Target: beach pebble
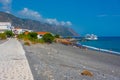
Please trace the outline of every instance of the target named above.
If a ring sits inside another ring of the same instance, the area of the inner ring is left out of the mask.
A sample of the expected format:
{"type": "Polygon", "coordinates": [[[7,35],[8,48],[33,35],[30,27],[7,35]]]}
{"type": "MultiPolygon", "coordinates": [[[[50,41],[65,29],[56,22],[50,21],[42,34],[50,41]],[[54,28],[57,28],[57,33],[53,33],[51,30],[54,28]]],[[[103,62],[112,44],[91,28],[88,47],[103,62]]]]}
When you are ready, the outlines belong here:
{"type": "Polygon", "coordinates": [[[86,66],[83,66],[83,68],[86,68],[86,66]]]}
{"type": "Polygon", "coordinates": [[[50,55],[50,52],[48,52],[48,55],[50,55]]]}
{"type": "Polygon", "coordinates": [[[112,73],[114,73],[114,70],[112,70],[112,73]]]}

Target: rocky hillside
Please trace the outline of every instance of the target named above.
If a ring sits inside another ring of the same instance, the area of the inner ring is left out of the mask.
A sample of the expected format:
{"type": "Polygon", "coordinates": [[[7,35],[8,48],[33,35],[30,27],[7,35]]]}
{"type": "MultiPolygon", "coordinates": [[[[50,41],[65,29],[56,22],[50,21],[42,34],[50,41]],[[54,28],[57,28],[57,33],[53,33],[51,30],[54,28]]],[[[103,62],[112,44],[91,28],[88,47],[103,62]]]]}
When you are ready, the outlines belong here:
{"type": "Polygon", "coordinates": [[[55,34],[59,34],[63,36],[78,36],[78,35],[72,28],[63,26],[58,26],[54,25],[54,26],[47,23],[43,23],[39,21],[32,20],[28,19],[22,19],[15,16],[14,15],[2,12],[0,12],[0,22],[11,22],[13,26],[22,28],[29,29],[36,31],[47,31],[51,32],[55,34]]]}

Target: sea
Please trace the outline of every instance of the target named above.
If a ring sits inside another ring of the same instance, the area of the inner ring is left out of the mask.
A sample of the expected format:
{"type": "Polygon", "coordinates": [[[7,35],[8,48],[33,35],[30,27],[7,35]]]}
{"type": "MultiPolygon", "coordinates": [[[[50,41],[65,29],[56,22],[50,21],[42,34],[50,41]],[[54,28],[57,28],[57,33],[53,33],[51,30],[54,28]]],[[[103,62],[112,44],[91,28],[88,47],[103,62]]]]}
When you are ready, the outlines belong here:
{"type": "Polygon", "coordinates": [[[98,40],[86,41],[79,41],[79,45],[80,44],[94,50],[97,50],[110,53],[116,54],[120,54],[120,37],[98,37],[98,40]]]}

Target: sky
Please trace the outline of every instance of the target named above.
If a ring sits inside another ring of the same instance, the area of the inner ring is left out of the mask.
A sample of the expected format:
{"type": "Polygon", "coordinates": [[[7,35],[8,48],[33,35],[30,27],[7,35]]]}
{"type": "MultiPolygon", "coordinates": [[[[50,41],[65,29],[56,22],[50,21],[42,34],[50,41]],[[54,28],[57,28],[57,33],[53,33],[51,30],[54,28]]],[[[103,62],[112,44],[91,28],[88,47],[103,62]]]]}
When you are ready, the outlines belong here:
{"type": "Polygon", "coordinates": [[[0,11],[2,11],[13,14],[19,17],[23,18],[27,18],[40,21],[50,23],[48,24],[61,25],[73,28],[74,30],[82,36],[83,36],[86,34],[95,34],[99,36],[120,36],[120,0],[0,0],[0,11]]]}

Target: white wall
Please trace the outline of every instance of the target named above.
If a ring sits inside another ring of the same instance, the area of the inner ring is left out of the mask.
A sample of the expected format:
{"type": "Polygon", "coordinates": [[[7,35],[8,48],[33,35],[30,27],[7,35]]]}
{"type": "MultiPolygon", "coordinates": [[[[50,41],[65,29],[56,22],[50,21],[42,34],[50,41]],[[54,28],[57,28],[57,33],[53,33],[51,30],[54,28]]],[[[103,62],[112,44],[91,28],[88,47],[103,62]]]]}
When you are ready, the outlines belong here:
{"type": "Polygon", "coordinates": [[[38,34],[37,36],[39,40],[40,39],[44,36],[38,34]]]}
{"type": "Polygon", "coordinates": [[[12,27],[10,22],[0,22],[0,29],[3,29],[10,30],[11,28],[12,27]]]}

